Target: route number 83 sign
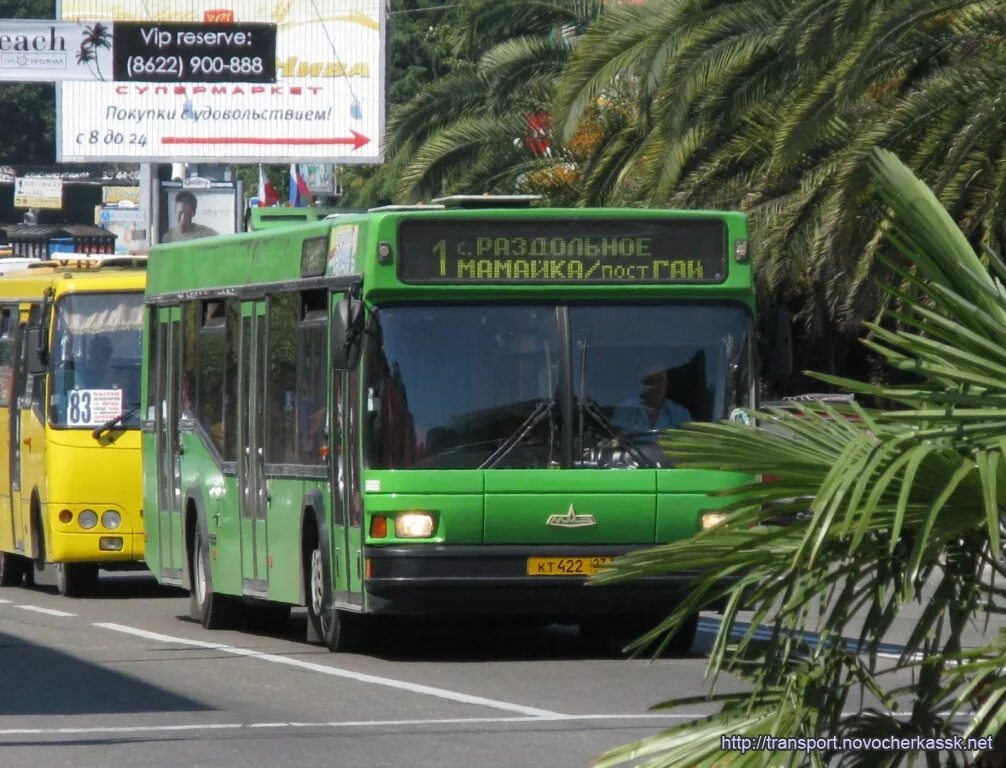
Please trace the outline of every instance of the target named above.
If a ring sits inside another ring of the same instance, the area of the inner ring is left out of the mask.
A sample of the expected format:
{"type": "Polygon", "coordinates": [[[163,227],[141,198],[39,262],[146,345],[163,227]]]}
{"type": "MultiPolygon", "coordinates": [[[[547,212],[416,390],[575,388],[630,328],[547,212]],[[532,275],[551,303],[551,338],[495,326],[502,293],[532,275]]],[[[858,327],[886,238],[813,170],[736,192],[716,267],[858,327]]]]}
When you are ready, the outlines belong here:
{"type": "Polygon", "coordinates": [[[76,389],[69,393],[67,405],[67,422],[69,426],[80,427],[93,427],[98,426],[118,416],[122,411],[123,389],[76,389]]]}

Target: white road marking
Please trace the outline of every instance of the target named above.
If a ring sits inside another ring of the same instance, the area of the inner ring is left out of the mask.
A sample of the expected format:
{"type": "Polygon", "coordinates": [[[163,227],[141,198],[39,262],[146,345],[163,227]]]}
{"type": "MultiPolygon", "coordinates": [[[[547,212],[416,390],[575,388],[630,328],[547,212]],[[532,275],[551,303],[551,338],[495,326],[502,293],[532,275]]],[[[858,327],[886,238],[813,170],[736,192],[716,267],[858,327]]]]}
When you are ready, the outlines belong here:
{"type": "MultiPolygon", "coordinates": [[[[294,729],[387,728],[417,726],[517,724],[521,723],[574,722],[634,721],[691,720],[708,717],[710,713],[663,713],[625,714],[610,714],[560,715],[554,717],[525,716],[509,717],[379,720],[321,722],[199,723],[168,725],[109,726],[47,728],[22,728],[0,729],[0,736],[116,735],[117,734],[200,731],[235,731],[249,729],[294,729]]],[[[967,722],[971,717],[966,713],[960,713],[953,719],[967,722]]],[[[842,717],[849,717],[859,713],[844,711],[842,717]]],[[[911,717],[910,713],[895,713],[902,717],[911,717]]]]}
{"type": "Polygon", "coordinates": [[[32,605],[21,605],[15,605],[15,607],[20,609],[58,617],[74,617],[78,614],[32,605]]]}
{"type": "Polygon", "coordinates": [[[657,720],[678,719],[693,719],[705,716],[704,714],[661,714],[561,715],[554,717],[525,716],[521,717],[420,719],[347,721],[335,722],[273,722],[251,723],[217,723],[135,726],[107,726],[48,728],[22,728],[0,729],[0,736],[14,736],[37,735],[41,736],[74,734],[87,735],[169,732],[207,730],[338,728],[382,728],[416,726],[509,724],[520,723],[543,723],[553,721],[657,720]]]}
{"type": "Polygon", "coordinates": [[[13,601],[2,599],[0,599],[0,604],[11,604],[12,602],[13,601]]]}
{"type": "Polygon", "coordinates": [[[537,718],[560,719],[568,716],[556,712],[462,693],[446,689],[378,676],[330,666],[223,644],[192,640],[148,631],[114,623],[95,623],[94,626],[157,641],[210,649],[285,665],[332,676],[350,679],[364,683],[383,686],[457,702],[514,712],[537,718]]]}

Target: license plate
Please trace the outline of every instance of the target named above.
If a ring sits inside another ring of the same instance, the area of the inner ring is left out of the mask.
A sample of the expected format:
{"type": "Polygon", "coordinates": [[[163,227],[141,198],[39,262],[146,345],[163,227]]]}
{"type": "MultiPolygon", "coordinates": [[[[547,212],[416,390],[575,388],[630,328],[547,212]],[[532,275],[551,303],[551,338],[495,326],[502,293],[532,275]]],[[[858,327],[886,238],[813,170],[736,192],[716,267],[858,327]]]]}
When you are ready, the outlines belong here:
{"type": "Polygon", "coordinates": [[[612,557],[595,556],[591,557],[530,557],[527,561],[527,575],[532,576],[585,576],[595,574],[604,566],[614,561],[612,557]]]}

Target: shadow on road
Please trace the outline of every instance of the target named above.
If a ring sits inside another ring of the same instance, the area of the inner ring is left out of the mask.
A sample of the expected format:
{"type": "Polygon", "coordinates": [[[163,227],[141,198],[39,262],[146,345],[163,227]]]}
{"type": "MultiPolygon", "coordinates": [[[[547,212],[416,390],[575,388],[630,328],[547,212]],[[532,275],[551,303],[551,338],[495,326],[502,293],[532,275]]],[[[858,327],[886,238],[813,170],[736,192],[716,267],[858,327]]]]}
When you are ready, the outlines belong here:
{"type": "MultiPolygon", "coordinates": [[[[582,637],[576,624],[523,625],[484,619],[438,621],[432,620],[368,620],[362,628],[357,652],[391,661],[434,661],[457,662],[586,660],[594,659],[610,660],[631,658],[623,649],[635,638],[631,635],[604,641],[582,637]]],[[[291,631],[301,640],[306,630],[304,622],[291,619],[291,631]]],[[[707,641],[700,637],[693,648],[696,652],[711,647],[712,636],[707,641]]],[[[690,652],[686,654],[665,654],[662,658],[693,658],[697,653],[690,652]]],[[[637,656],[641,658],[653,657],[651,651],[637,656]]]]}
{"type": "MultiPolygon", "coordinates": [[[[182,598],[188,594],[186,590],[158,584],[154,576],[149,571],[101,571],[96,587],[84,599],[182,598]]],[[[33,573],[34,583],[29,589],[56,594],[56,579],[54,567],[48,566],[45,571],[33,573]]]]}
{"type": "Polygon", "coordinates": [[[206,711],[210,709],[199,702],[178,695],[125,674],[86,661],[87,648],[79,648],[80,657],[0,632],[0,657],[2,661],[3,692],[0,696],[0,716],[33,715],[83,715],[206,711]]]}

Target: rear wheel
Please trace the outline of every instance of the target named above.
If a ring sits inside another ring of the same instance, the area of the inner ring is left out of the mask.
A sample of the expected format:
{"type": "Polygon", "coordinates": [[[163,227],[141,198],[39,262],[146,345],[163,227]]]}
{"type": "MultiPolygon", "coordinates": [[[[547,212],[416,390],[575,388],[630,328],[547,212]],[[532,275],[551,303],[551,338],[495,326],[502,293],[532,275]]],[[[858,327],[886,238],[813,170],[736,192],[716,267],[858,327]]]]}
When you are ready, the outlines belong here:
{"type": "Polygon", "coordinates": [[[5,552],[0,552],[0,586],[19,586],[22,582],[26,573],[30,568],[31,563],[28,559],[22,556],[5,552]]]}
{"type": "Polygon", "coordinates": [[[94,591],[98,580],[98,566],[85,563],[57,563],[56,567],[57,585],[57,590],[60,595],[68,597],[83,597],[94,591]]]}
{"type": "Polygon", "coordinates": [[[190,592],[190,616],[201,623],[206,629],[220,629],[234,626],[240,617],[241,606],[237,599],[231,596],[213,593],[210,577],[208,546],[202,533],[197,527],[193,540],[193,547],[190,557],[192,576],[190,580],[192,586],[190,592]]]}
{"type": "Polygon", "coordinates": [[[332,652],[348,651],[351,643],[351,622],[355,618],[337,610],[331,606],[331,586],[330,569],[320,544],[315,544],[305,565],[305,580],[309,626],[312,635],[318,639],[332,652]]]}

